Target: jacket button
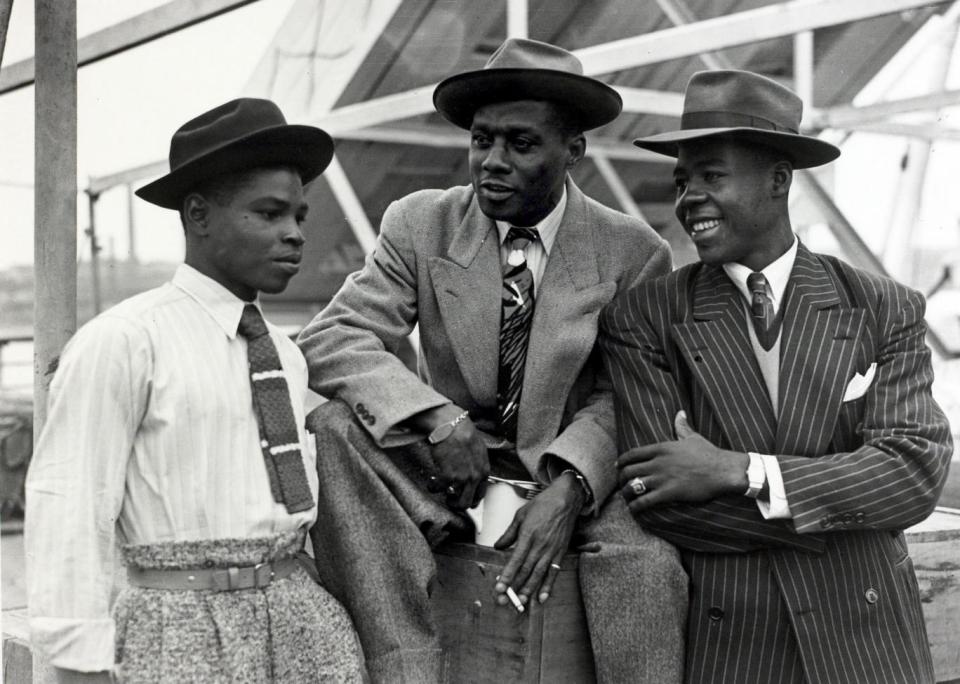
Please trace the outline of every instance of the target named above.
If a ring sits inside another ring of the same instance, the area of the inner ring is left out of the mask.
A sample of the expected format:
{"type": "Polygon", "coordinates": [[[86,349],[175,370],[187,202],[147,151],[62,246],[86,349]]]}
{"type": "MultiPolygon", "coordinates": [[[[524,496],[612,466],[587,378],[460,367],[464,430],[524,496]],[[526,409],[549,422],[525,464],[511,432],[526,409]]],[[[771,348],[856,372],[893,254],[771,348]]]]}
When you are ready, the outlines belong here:
{"type": "Polygon", "coordinates": [[[875,604],[879,599],[879,595],[877,591],[873,588],[869,588],[864,595],[866,601],[870,604],[875,604]]]}
{"type": "Polygon", "coordinates": [[[708,611],[708,615],[711,621],[718,621],[722,620],[724,616],[724,612],[721,608],[717,607],[711,607],[708,611]]]}

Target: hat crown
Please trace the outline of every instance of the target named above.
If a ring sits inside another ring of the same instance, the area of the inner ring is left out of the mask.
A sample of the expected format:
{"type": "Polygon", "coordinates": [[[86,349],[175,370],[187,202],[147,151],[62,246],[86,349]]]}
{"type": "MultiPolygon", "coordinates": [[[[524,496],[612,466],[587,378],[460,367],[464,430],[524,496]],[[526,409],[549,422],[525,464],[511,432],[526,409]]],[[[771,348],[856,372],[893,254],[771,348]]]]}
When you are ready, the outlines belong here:
{"type": "Polygon", "coordinates": [[[195,159],[250,135],[268,129],[286,125],[286,120],[278,106],[270,100],[255,98],[239,98],[223,104],[198,116],[182,125],[173,135],[170,146],[169,160],[171,171],[195,159]]]}
{"type": "Polygon", "coordinates": [[[755,73],[738,70],[713,70],[696,72],[690,79],[686,88],[682,121],[682,129],[727,125],[744,126],[795,133],[799,132],[803,108],[802,100],[791,90],[771,79],[755,73]]]}
{"type": "Polygon", "coordinates": [[[569,73],[583,76],[583,66],[579,59],[572,53],[560,47],[534,40],[518,38],[509,38],[491,55],[483,69],[544,69],[569,73]]]}

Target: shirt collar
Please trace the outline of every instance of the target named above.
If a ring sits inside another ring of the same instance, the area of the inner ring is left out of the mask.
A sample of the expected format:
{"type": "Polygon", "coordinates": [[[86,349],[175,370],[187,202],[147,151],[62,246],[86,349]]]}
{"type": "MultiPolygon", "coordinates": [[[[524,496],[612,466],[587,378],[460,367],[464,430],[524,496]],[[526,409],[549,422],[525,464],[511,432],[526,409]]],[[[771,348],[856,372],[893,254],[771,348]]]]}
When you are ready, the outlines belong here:
{"type": "MultiPolygon", "coordinates": [[[[789,249],[761,271],[767,280],[768,288],[775,311],[778,311],[794,264],[799,244],[795,234],[794,239],[789,249]]],[[[750,302],[751,297],[747,284],[747,278],[753,271],[744,265],[733,262],[723,264],[723,269],[744,297],[750,302]]]]}
{"type": "MultiPolygon", "coordinates": [[[[538,231],[541,243],[547,255],[549,255],[565,211],[567,200],[567,193],[565,185],[561,198],[551,212],[532,228],[538,231]]],[[[496,223],[498,230],[501,246],[506,239],[511,223],[497,220],[496,223]]]]}
{"type": "Polygon", "coordinates": [[[187,264],[180,264],[177,269],[172,279],[172,284],[182,290],[199,304],[211,317],[231,340],[237,336],[237,331],[244,306],[249,303],[239,298],[218,282],[200,272],[187,264]]]}

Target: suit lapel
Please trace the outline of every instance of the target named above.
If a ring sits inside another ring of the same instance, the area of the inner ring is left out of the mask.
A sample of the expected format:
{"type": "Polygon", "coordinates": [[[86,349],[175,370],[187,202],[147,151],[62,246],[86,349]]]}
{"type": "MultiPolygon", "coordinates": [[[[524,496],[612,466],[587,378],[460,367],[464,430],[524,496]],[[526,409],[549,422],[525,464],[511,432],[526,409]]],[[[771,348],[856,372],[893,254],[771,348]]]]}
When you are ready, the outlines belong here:
{"type": "MultiPolygon", "coordinates": [[[[672,329],[672,335],[696,383],[703,392],[730,447],[742,451],[762,451],[771,454],[776,432],[776,421],[763,379],[748,337],[742,296],[720,267],[703,266],[693,285],[692,321],[675,324],[672,329]]],[[[702,431],[708,427],[698,423],[695,427],[702,431]]]]}
{"type": "MultiPolygon", "coordinates": [[[[540,285],[535,294],[536,300],[525,370],[517,442],[518,450],[523,454],[539,457],[546,436],[556,435],[563,411],[565,400],[583,364],[593,349],[596,337],[596,325],[599,309],[612,295],[600,282],[594,228],[587,222],[584,196],[568,178],[567,185],[567,206],[550,253],[540,285]],[[555,421],[557,426],[544,425],[544,420],[555,421]]],[[[526,464],[535,473],[536,462],[526,464]]]]}
{"type": "Polygon", "coordinates": [[[865,314],[863,310],[843,306],[834,282],[822,264],[801,243],[785,294],[780,367],[780,411],[775,453],[805,455],[823,454],[835,426],[846,383],[851,376],[857,348],[864,328],[865,314]]]}
{"type": "Polygon", "coordinates": [[[498,235],[495,223],[481,212],[474,197],[447,251],[447,258],[431,257],[428,262],[439,310],[454,354],[471,395],[480,405],[495,405],[499,345],[501,272],[498,235]]]}

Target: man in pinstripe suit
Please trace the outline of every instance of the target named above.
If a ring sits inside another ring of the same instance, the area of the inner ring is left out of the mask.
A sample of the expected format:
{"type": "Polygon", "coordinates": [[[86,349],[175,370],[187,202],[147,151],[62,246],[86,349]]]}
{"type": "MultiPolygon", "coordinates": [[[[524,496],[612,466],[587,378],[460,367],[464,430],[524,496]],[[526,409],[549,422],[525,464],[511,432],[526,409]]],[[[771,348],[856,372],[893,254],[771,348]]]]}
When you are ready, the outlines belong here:
{"type": "Polygon", "coordinates": [[[687,87],[681,130],[634,141],[639,146],[676,157],[676,214],[696,246],[701,261],[627,291],[604,312],[601,343],[612,375],[618,407],[621,486],[637,522],[679,546],[691,583],[685,679],[691,682],[933,682],[933,670],[915,578],[902,530],[928,516],[938,499],[952,453],[949,425],[931,394],[932,370],[926,345],[923,296],[897,283],[805,249],[792,232],[787,202],[793,170],[828,163],[840,153],[830,144],[798,134],[802,103],[794,93],[764,77],[737,70],[695,73],[687,87]]]}

